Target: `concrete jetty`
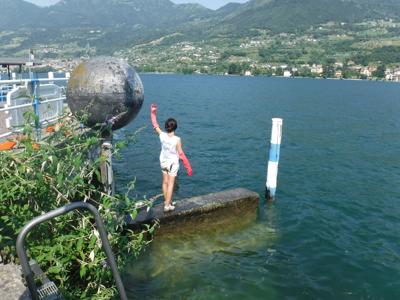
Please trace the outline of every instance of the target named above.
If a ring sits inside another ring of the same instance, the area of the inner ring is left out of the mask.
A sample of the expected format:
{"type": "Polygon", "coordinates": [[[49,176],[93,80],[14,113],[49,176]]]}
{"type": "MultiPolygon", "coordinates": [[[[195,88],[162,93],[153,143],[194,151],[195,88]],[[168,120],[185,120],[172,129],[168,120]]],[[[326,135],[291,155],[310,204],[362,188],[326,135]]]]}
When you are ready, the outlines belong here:
{"type": "MultiPolygon", "coordinates": [[[[253,223],[256,218],[259,201],[259,194],[243,188],[233,189],[185,199],[178,201],[174,211],[164,213],[163,208],[163,204],[155,205],[148,212],[145,208],[139,212],[135,220],[129,220],[129,227],[132,229],[139,229],[145,224],[149,224],[159,219],[161,226],[156,232],[156,234],[186,232],[198,232],[205,228],[209,229],[215,226],[236,231],[240,230],[241,226],[253,223]]],[[[21,271],[19,267],[13,264],[7,265],[3,265],[0,261],[0,299],[20,300],[31,299],[29,292],[23,283],[21,271]]]]}
{"type": "Polygon", "coordinates": [[[169,225],[175,225],[187,222],[195,222],[199,221],[210,220],[227,215],[231,217],[234,216],[238,219],[256,213],[259,201],[259,194],[243,188],[238,188],[181,200],[176,203],[174,211],[168,212],[163,212],[163,204],[155,205],[148,211],[144,209],[140,211],[135,219],[128,222],[131,229],[140,229],[143,224],[150,224],[156,220],[159,220],[162,228],[169,225]]]}

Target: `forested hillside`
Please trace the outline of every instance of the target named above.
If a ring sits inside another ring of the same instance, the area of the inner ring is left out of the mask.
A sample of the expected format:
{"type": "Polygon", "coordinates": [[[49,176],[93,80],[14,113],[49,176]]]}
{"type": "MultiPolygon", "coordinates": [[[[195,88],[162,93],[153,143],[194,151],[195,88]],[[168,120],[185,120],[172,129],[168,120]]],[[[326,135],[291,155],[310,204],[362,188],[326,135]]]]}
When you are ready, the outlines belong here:
{"type": "Polygon", "coordinates": [[[0,55],[26,55],[27,49],[33,48],[38,57],[45,59],[56,58],[71,59],[96,55],[117,55],[128,59],[140,68],[146,70],[194,72],[225,72],[231,64],[240,65],[235,71],[250,68],[260,68],[273,64],[289,64],[293,65],[345,63],[349,61],[363,65],[383,65],[400,63],[397,53],[400,53],[400,1],[396,0],[251,0],[243,4],[231,3],[217,10],[211,10],[196,4],[175,4],[168,0],[63,0],[51,7],[38,7],[22,0],[0,0],[0,55]]]}

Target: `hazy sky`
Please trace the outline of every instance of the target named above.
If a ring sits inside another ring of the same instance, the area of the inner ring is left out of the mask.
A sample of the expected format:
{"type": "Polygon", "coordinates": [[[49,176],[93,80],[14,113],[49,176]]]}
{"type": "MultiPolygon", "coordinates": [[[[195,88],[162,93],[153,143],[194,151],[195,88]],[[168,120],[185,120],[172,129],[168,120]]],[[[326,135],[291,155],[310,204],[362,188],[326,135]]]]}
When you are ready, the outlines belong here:
{"type": "MultiPolygon", "coordinates": [[[[220,7],[230,2],[236,2],[243,3],[249,1],[247,0],[171,0],[172,2],[177,3],[190,3],[188,2],[195,3],[199,3],[209,8],[215,9],[220,7]]],[[[27,0],[25,1],[31,2],[38,5],[47,6],[55,3],[59,1],[60,0],[27,0]]]]}

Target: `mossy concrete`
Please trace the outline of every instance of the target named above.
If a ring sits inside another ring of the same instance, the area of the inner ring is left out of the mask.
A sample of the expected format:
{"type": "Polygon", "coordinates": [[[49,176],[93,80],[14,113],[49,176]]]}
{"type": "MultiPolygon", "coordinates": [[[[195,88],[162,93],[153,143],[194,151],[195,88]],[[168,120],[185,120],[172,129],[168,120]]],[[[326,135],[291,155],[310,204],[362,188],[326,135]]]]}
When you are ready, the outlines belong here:
{"type": "Polygon", "coordinates": [[[259,194],[243,188],[239,188],[198,196],[177,201],[174,211],[166,212],[163,211],[163,204],[155,205],[148,212],[145,208],[139,212],[135,220],[129,220],[129,227],[132,229],[140,229],[143,224],[150,224],[159,219],[162,228],[168,227],[168,225],[173,225],[176,229],[176,225],[183,225],[182,223],[189,223],[194,226],[196,223],[215,222],[216,218],[235,217],[231,220],[235,223],[235,219],[240,219],[245,216],[255,216],[259,202],[259,194]]]}

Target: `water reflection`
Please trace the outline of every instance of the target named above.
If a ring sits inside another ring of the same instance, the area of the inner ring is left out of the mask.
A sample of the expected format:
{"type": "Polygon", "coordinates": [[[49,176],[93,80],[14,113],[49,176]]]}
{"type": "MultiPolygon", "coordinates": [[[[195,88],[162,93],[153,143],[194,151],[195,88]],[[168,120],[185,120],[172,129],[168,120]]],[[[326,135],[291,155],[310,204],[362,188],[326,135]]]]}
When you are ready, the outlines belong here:
{"type": "MultiPolygon", "coordinates": [[[[151,245],[126,271],[125,278],[125,283],[129,297],[134,299],[219,299],[227,297],[241,299],[245,295],[244,291],[248,285],[252,285],[251,292],[265,291],[265,286],[257,288],[257,285],[263,285],[267,282],[268,265],[275,253],[274,244],[278,238],[277,231],[273,224],[274,217],[273,208],[266,211],[264,207],[260,207],[260,212],[251,211],[241,215],[237,214],[226,215],[211,219],[200,219],[175,226],[164,226],[160,229],[151,245]],[[262,220],[268,213],[268,224],[262,220]],[[260,221],[259,215],[263,215],[260,221]]],[[[271,290],[269,294],[273,296],[275,292],[271,290]]]]}

